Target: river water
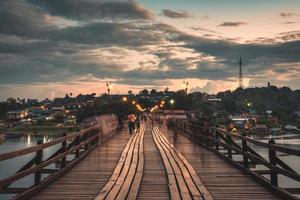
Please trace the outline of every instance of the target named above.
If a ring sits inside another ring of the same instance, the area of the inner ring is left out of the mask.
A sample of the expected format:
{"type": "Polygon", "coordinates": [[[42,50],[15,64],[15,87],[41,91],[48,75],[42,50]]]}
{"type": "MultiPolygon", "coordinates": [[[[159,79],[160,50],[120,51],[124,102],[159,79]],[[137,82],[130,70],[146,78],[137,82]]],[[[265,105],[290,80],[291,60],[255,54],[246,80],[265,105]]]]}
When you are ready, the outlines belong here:
{"type": "MultiPolygon", "coordinates": [[[[36,145],[37,141],[41,139],[44,143],[50,141],[55,138],[52,137],[54,136],[36,136],[29,135],[14,139],[7,139],[1,144],[0,145],[0,154],[32,146],[36,145]]],[[[7,160],[3,161],[0,161],[0,179],[13,175],[15,173],[22,167],[30,160],[36,155],[33,153],[29,154],[12,159],[7,160]]],[[[26,177],[15,183],[10,186],[15,187],[20,187],[29,186],[33,184],[34,179],[33,175],[26,177]]],[[[45,160],[46,159],[59,149],[62,146],[59,144],[45,149],[43,153],[43,159],[45,160]]],[[[12,195],[0,194],[0,200],[4,200],[11,199],[12,195]]],[[[53,165],[49,167],[48,168],[54,167],[53,165]]]]}
{"type": "MultiPolygon", "coordinates": [[[[8,139],[0,145],[0,154],[36,145],[37,141],[41,139],[44,143],[53,140],[53,136],[35,136],[29,135],[16,139],[8,139]]],[[[30,154],[5,161],[0,161],[0,179],[13,175],[17,171],[29,161],[36,154],[32,153],[34,154],[30,154]]],[[[268,136],[258,138],[252,137],[261,141],[268,142],[270,137],[274,138],[277,144],[280,144],[289,148],[292,148],[300,150],[300,134],[288,134],[284,135],[268,136]]],[[[288,165],[299,173],[300,173],[300,157],[292,156],[284,154],[278,154],[279,157],[288,165]]],[[[279,180],[280,186],[287,187],[300,187],[299,183],[283,177],[279,176],[279,180]]],[[[24,178],[17,182],[10,186],[19,187],[29,186],[33,184],[33,175],[24,178]]],[[[60,148],[62,146],[59,144],[45,149],[43,159],[46,159],[60,148]]],[[[250,146],[257,151],[261,155],[268,160],[268,153],[265,148],[262,148],[255,145],[250,146]]],[[[10,199],[13,195],[8,195],[0,194],[0,200],[6,200],[10,199]]],[[[258,169],[264,169],[263,167],[258,169]]]]}

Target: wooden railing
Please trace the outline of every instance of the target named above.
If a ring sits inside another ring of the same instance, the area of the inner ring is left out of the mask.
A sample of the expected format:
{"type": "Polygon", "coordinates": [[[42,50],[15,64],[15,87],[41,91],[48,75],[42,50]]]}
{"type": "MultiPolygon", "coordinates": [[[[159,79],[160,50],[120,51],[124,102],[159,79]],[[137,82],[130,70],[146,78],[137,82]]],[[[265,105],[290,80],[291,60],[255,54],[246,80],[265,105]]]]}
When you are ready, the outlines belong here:
{"type": "MultiPolygon", "coordinates": [[[[59,177],[83,159],[98,143],[101,140],[99,132],[100,126],[98,125],[67,135],[65,132],[62,137],[58,138],[44,144],[41,140],[36,143],[38,145],[11,152],[0,154],[0,162],[12,159],[29,154],[35,154],[33,158],[30,160],[14,174],[0,180],[0,194],[16,194],[12,199],[25,199],[38,191],[59,177]],[[32,185],[27,187],[12,187],[11,185],[24,178],[31,175],[35,176],[32,185]],[[60,145],[60,148],[48,158],[44,158],[43,155],[44,150],[55,145],[60,145]]],[[[114,133],[116,130],[112,130],[114,133]]]]}
{"type": "Polygon", "coordinates": [[[187,135],[192,141],[201,145],[213,151],[223,158],[254,177],[265,186],[285,199],[299,200],[300,188],[300,175],[296,170],[291,168],[291,167],[278,157],[279,153],[296,157],[294,158],[296,163],[298,159],[298,171],[300,167],[300,152],[299,150],[287,148],[276,144],[274,139],[270,139],[268,143],[263,142],[247,137],[246,136],[246,132],[240,133],[233,133],[219,128],[199,126],[201,125],[180,121],[173,124],[174,130],[187,135]],[[280,175],[297,183],[295,188],[288,188],[283,185],[278,177],[280,175]],[[255,145],[265,149],[267,153],[267,158],[265,158],[257,152],[250,146],[255,145]]]}

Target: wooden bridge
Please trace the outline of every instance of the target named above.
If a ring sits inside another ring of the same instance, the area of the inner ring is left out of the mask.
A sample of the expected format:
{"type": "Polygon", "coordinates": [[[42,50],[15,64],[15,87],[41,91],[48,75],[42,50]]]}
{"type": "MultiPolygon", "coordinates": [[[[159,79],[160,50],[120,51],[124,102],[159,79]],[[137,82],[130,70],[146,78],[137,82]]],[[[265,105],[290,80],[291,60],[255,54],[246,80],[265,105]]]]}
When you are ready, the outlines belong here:
{"type": "Polygon", "coordinates": [[[164,124],[147,123],[141,125],[141,129],[130,136],[126,127],[119,127],[111,132],[110,137],[103,138],[98,126],[94,126],[76,133],[67,135],[44,144],[40,142],[35,146],[12,152],[0,154],[0,162],[29,154],[34,154],[33,158],[23,167],[13,175],[0,180],[0,194],[14,194],[13,199],[55,200],[60,199],[94,199],[98,200],[107,199],[172,199],[176,200],[183,199],[215,200],[278,199],[298,199],[299,187],[285,188],[281,185],[279,175],[286,177],[298,183],[300,179],[299,174],[276,156],[280,152],[292,155],[299,160],[300,152],[276,145],[272,139],[269,144],[260,142],[241,135],[231,133],[218,128],[203,127],[185,122],[176,122],[170,129],[164,124]],[[269,152],[269,159],[264,158],[251,148],[249,144],[253,144],[266,148],[269,152]],[[34,176],[32,186],[26,187],[17,187],[15,183],[28,176],[34,176]],[[43,154],[43,150],[55,145],[62,146],[52,155],[46,158],[43,154]]]}

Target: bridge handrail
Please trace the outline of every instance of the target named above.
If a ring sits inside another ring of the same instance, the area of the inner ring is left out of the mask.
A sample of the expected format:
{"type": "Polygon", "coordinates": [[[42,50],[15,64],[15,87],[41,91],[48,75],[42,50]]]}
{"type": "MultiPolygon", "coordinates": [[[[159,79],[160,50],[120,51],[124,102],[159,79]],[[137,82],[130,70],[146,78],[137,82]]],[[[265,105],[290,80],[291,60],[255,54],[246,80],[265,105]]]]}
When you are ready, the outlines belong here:
{"type": "MultiPolygon", "coordinates": [[[[216,130],[226,135],[229,135],[238,139],[244,140],[248,142],[252,143],[256,145],[270,149],[284,153],[286,153],[291,154],[296,156],[300,156],[300,150],[294,149],[289,148],[281,146],[276,144],[272,144],[260,141],[250,138],[246,136],[244,136],[230,132],[220,128],[216,128],[216,130]]],[[[212,129],[214,128],[212,127],[211,127],[212,129]]]]}
{"type": "Polygon", "coordinates": [[[87,144],[96,139],[97,135],[94,136],[74,147],[60,154],[59,154],[52,158],[48,160],[42,161],[41,163],[30,168],[17,173],[12,176],[8,177],[4,179],[0,180],[0,188],[10,184],[15,181],[20,179],[28,175],[36,172],[51,164],[56,162],[67,155],[87,144]]]}
{"type": "MultiPolygon", "coordinates": [[[[237,133],[233,133],[224,129],[219,128],[210,126],[204,126],[201,128],[213,130],[214,129],[225,135],[229,135],[235,138],[246,141],[259,146],[277,151],[284,153],[291,154],[296,156],[300,156],[300,150],[289,148],[276,144],[272,144],[256,140],[257,139],[250,138],[237,133]]],[[[197,125],[189,123],[190,126],[200,126],[198,125],[197,125]]]]}
{"type": "Polygon", "coordinates": [[[96,128],[99,128],[99,125],[97,125],[81,130],[81,131],[64,136],[61,137],[53,140],[49,142],[33,146],[5,153],[0,154],[0,161],[6,160],[17,157],[32,153],[34,153],[38,151],[63,142],[74,138],[78,136],[81,136],[90,131],[96,128]]]}
{"type": "MultiPolygon", "coordinates": [[[[0,179],[0,194],[16,194],[12,199],[26,199],[62,175],[83,159],[100,141],[104,141],[118,131],[123,126],[120,124],[114,124],[117,126],[111,126],[111,129],[107,131],[102,130],[101,124],[95,125],[71,134],[63,133],[63,136],[43,144],[41,140],[38,141],[36,146],[34,146],[6,153],[0,154],[0,162],[6,160],[13,159],[17,157],[34,153],[34,155],[25,165],[12,175],[0,179]],[[18,187],[11,185],[15,182],[30,175],[34,175],[33,185],[24,187],[18,187]],[[61,144],[59,149],[51,155],[46,157],[43,156],[43,152],[46,148],[61,144]],[[49,176],[43,177],[41,174],[46,174],[49,176]],[[55,164],[53,169],[53,164],[55,164]]],[[[114,122],[108,122],[109,125],[114,122]]]]}
{"type": "Polygon", "coordinates": [[[174,125],[175,128],[180,130],[196,142],[212,150],[220,156],[251,175],[270,189],[286,199],[296,200],[300,199],[292,194],[300,194],[300,188],[281,188],[278,183],[279,182],[278,175],[282,175],[300,183],[300,174],[290,167],[284,161],[280,159],[276,153],[279,152],[285,153],[294,156],[300,156],[300,152],[299,150],[287,148],[276,144],[274,139],[270,139],[268,143],[267,143],[247,137],[245,132],[242,132],[242,135],[230,132],[223,129],[209,126],[202,126],[198,124],[193,124],[186,121],[177,121],[174,125]],[[266,148],[269,154],[268,159],[266,159],[249,146],[249,143],[266,148]],[[266,170],[261,170],[251,167],[253,165],[262,165],[268,168],[266,170]],[[242,155],[242,160],[234,156],[235,155],[242,155]],[[265,177],[266,173],[270,175],[270,178],[265,177]],[[237,143],[236,141],[241,141],[241,143],[237,143]]]}

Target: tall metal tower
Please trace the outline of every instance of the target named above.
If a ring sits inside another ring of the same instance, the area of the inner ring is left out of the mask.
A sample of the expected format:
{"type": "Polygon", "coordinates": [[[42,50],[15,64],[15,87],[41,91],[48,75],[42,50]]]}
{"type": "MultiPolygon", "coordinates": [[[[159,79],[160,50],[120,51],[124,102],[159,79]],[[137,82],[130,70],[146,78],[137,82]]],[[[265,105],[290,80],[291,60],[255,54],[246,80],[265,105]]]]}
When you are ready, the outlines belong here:
{"type": "Polygon", "coordinates": [[[243,82],[242,67],[242,59],[240,56],[239,65],[239,88],[243,88],[243,82]]]}

